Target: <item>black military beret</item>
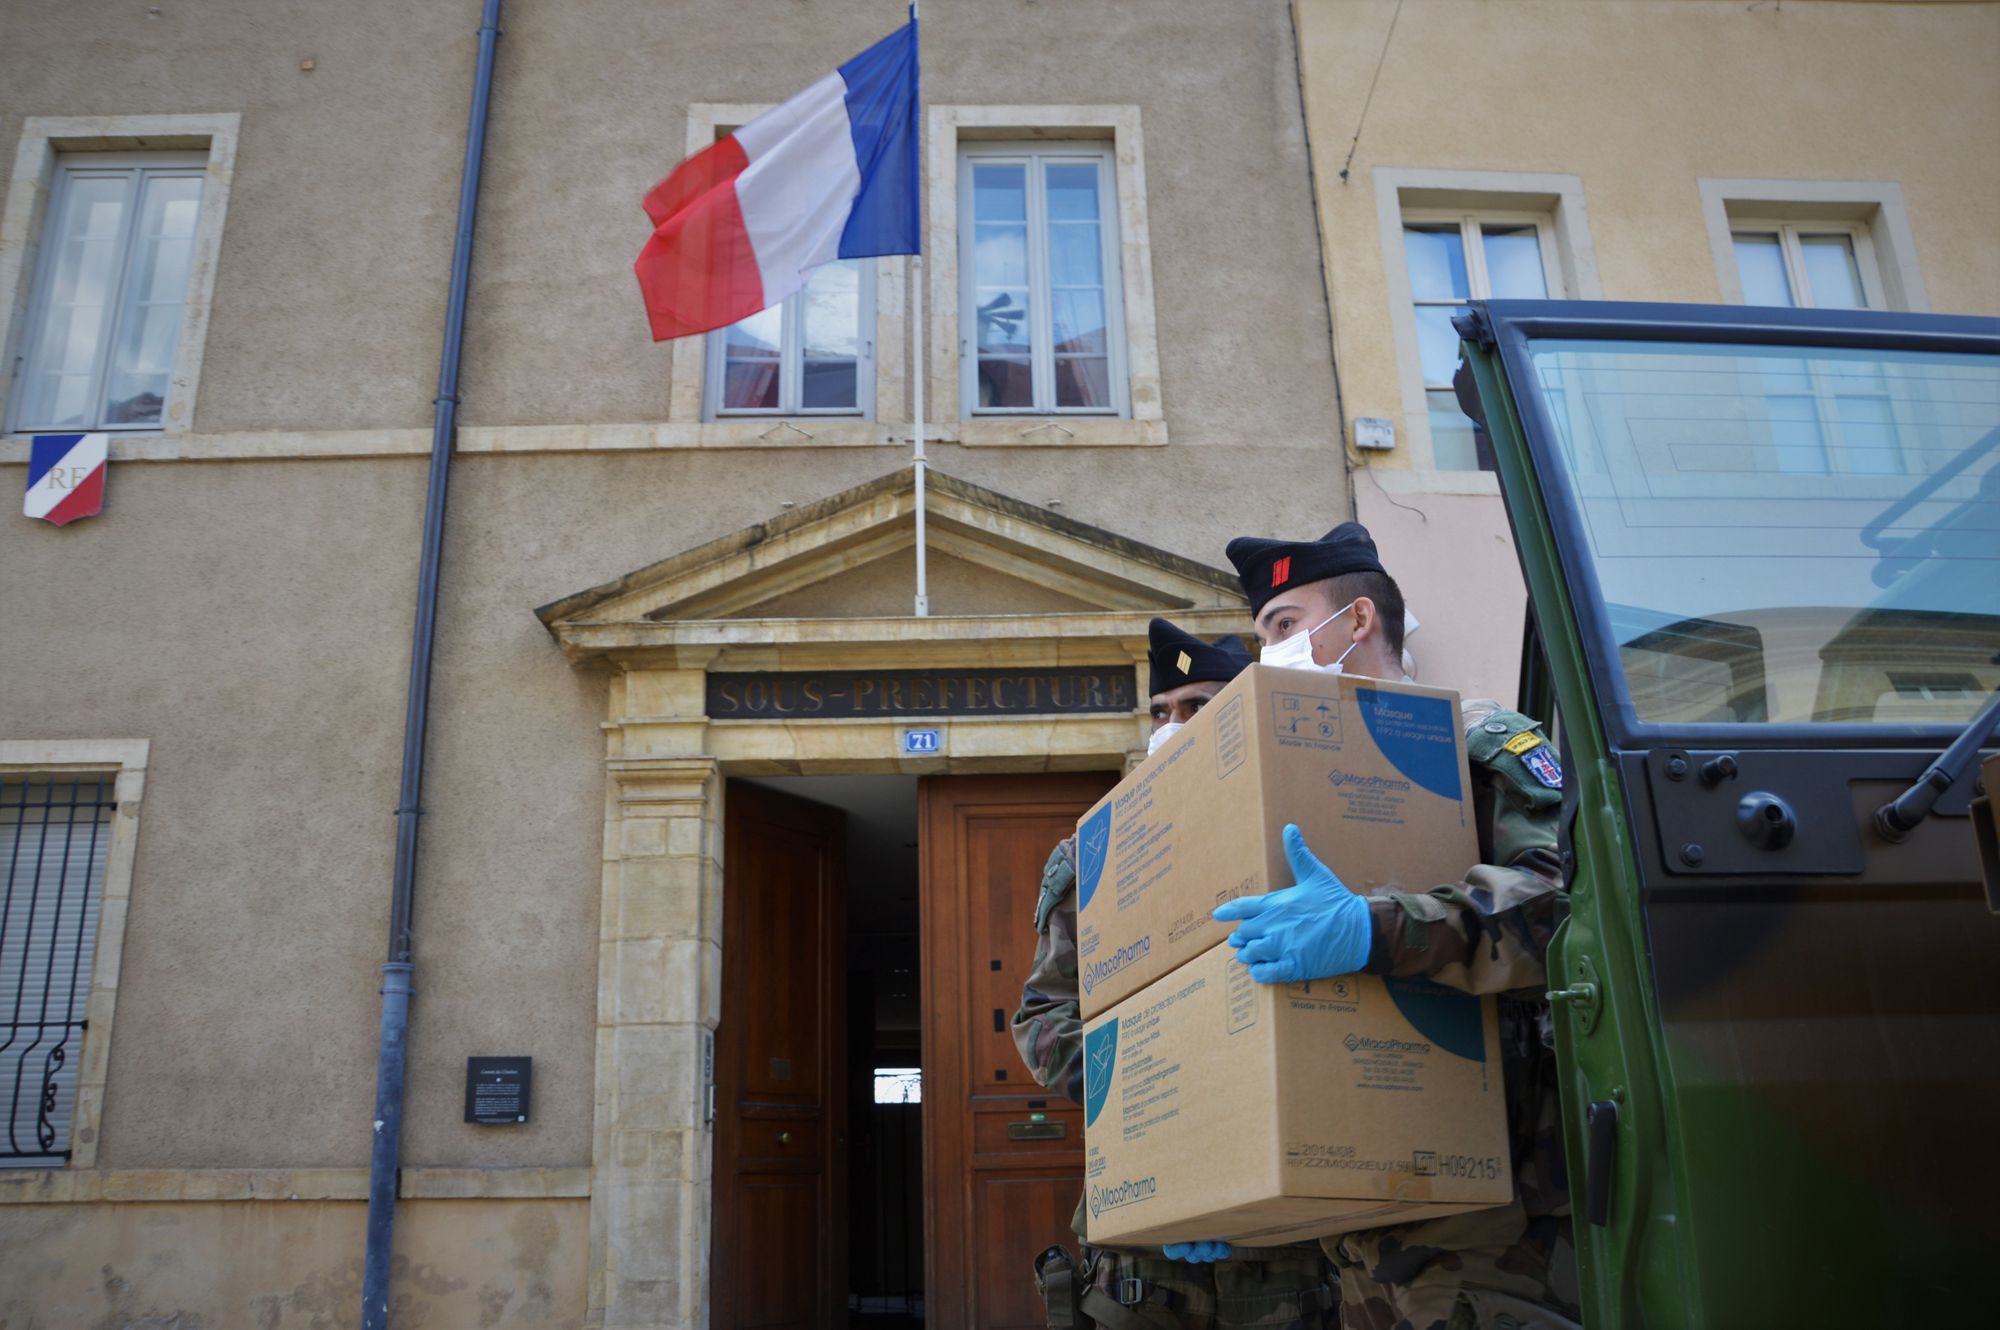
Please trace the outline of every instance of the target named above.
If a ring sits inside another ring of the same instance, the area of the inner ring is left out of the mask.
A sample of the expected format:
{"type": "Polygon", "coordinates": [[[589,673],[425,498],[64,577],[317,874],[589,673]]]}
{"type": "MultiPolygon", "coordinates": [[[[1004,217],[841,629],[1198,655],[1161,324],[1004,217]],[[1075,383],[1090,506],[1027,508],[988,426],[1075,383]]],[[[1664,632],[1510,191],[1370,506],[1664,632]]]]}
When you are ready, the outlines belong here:
{"type": "Polygon", "coordinates": [[[1251,655],[1243,640],[1235,635],[1225,635],[1211,643],[1205,642],[1163,618],[1153,618],[1149,625],[1149,695],[1155,695],[1192,682],[1228,682],[1251,663],[1251,655]]]}
{"type": "Polygon", "coordinates": [[[1225,552],[1236,568],[1254,618],[1276,594],[1288,588],[1356,572],[1385,572],[1368,529],[1356,522],[1344,522],[1316,541],[1294,542],[1243,536],[1229,541],[1225,552]]]}

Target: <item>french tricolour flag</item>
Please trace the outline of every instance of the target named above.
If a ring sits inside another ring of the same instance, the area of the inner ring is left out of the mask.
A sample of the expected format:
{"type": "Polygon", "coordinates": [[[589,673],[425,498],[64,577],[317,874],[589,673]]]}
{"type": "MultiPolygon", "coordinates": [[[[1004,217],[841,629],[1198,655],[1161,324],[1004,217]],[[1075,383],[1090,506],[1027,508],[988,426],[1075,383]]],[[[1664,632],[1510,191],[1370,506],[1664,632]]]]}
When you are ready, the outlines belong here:
{"type": "Polygon", "coordinates": [[[810,270],[837,259],[918,253],[918,45],[915,19],[798,94],[682,163],[646,196],[643,206],[656,228],[635,264],[655,341],[721,328],[770,306],[803,287],[810,270]]]}
{"type": "Polygon", "coordinates": [[[32,436],[24,512],[27,517],[46,520],[60,526],[78,519],[96,515],[102,510],[108,457],[108,435],[103,433],[32,436]]]}

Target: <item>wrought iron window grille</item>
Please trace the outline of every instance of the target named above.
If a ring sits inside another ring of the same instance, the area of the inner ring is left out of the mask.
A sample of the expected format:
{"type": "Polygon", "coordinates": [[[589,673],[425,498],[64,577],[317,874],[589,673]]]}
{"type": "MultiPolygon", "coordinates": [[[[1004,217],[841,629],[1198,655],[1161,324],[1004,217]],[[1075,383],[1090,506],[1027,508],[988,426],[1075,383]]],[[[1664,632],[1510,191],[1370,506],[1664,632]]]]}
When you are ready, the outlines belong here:
{"type": "Polygon", "coordinates": [[[0,1167],[57,1167],[70,1159],[78,1056],[84,1035],[97,921],[116,798],[110,775],[68,778],[31,776],[0,779],[0,1011],[0,1112],[7,1130],[0,1142],[0,1167]]]}

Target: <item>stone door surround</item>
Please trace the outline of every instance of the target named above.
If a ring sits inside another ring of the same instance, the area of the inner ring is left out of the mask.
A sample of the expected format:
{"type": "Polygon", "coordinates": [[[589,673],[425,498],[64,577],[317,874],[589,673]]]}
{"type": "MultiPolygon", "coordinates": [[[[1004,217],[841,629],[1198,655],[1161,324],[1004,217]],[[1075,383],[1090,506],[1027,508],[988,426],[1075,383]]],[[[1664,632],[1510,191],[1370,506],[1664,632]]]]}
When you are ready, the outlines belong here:
{"type": "Polygon", "coordinates": [[[814,720],[776,716],[731,721],[706,714],[708,673],[1130,666],[1144,688],[1147,621],[1160,613],[1207,637],[1247,628],[1247,614],[1232,576],[932,472],[928,525],[957,556],[994,573],[1055,587],[1088,611],[972,617],[841,617],[831,602],[824,618],[731,617],[906,549],[914,533],[913,483],[906,469],[544,607],[538,614],[573,665],[606,676],[604,821],[592,1177],[588,1326],[632,1330],[706,1325],[713,1170],[710,1095],[721,986],[723,800],[727,776],[1121,770],[1143,753],[1148,724],[1142,698],[1127,712],[814,720]],[[914,725],[939,731],[935,752],[905,755],[902,732],[914,725]]]}

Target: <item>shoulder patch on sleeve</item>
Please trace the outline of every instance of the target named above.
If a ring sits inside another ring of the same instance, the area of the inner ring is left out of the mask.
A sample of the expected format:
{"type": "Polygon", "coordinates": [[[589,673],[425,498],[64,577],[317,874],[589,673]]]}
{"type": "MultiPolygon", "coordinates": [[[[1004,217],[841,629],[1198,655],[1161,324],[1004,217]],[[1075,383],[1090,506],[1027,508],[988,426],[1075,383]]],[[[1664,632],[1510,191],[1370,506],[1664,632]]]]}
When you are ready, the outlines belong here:
{"type": "Polygon", "coordinates": [[[1563,773],[1558,759],[1539,723],[1517,711],[1496,709],[1476,720],[1467,712],[1466,738],[1468,757],[1474,768],[1484,768],[1494,774],[1526,806],[1535,810],[1559,802],[1563,773]]]}

